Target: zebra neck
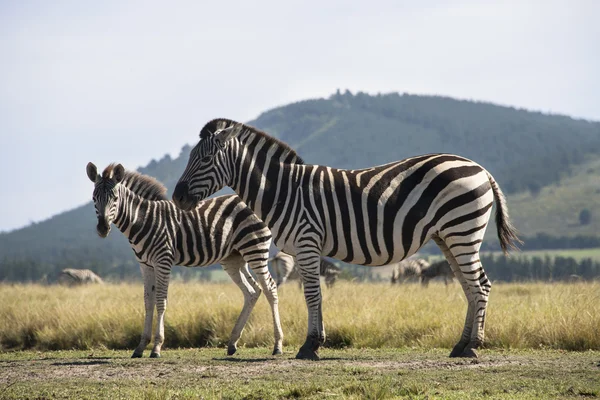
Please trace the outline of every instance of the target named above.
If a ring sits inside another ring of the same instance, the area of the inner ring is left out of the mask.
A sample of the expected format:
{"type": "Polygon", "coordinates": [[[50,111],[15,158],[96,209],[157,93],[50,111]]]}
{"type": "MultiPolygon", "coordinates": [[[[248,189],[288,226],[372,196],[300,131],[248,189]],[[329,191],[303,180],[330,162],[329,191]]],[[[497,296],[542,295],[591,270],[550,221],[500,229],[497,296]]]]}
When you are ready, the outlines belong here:
{"type": "Polygon", "coordinates": [[[285,204],[292,182],[291,178],[294,174],[293,168],[302,167],[280,162],[282,157],[280,152],[259,141],[254,146],[241,144],[233,156],[235,167],[231,187],[253,211],[260,218],[269,226],[275,210],[275,206],[285,204]]]}
{"type": "Polygon", "coordinates": [[[124,186],[120,184],[119,195],[119,206],[117,210],[117,214],[113,223],[130,241],[136,229],[132,232],[133,227],[141,222],[146,220],[146,216],[149,206],[152,201],[142,198],[124,186]]]}

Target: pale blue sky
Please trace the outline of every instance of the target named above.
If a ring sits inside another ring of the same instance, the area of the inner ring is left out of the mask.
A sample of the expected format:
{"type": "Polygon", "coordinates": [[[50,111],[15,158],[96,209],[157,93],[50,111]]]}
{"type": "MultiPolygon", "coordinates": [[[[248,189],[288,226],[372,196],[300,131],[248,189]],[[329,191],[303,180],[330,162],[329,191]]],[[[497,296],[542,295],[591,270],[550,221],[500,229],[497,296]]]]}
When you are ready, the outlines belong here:
{"type": "Polygon", "coordinates": [[[133,169],[167,153],[176,156],[183,144],[196,142],[198,131],[206,121],[219,116],[248,121],[268,109],[294,101],[327,96],[338,88],[371,93],[396,91],[420,94],[439,94],[600,120],[600,23],[600,2],[592,1],[282,1],[164,2],[142,1],[0,1],[0,166],[4,179],[0,195],[0,231],[14,229],[85,203],[93,191],[84,171],[89,160],[101,167],[115,160],[133,169]]]}

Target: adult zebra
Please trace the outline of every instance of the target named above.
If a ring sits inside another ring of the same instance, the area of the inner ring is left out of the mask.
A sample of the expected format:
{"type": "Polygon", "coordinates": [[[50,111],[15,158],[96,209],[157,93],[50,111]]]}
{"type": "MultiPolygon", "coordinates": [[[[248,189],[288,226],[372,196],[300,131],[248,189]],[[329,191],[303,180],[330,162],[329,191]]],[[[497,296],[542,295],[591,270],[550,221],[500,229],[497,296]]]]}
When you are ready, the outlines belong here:
{"type": "Polygon", "coordinates": [[[151,338],[153,314],[156,305],[157,317],[154,346],[150,357],[159,357],[164,338],[164,318],[171,267],[175,264],[191,267],[201,267],[220,262],[225,270],[244,294],[244,305],[233,329],[228,345],[228,355],[234,354],[237,349],[237,343],[249,316],[260,295],[262,286],[271,307],[274,326],[275,343],[273,354],[281,354],[283,335],[280,322],[276,285],[268,270],[267,263],[272,236],[265,224],[235,195],[222,196],[202,202],[196,209],[182,212],[166,199],[166,188],[155,179],[135,172],[125,170],[121,164],[111,164],[99,176],[95,164],[87,163],[87,174],[90,180],[95,183],[93,198],[98,219],[97,232],[103,238],[110,233],[111,222],[115,224],[128,239],[139,263],[144,280],[145,323],[141,340],[132,357],[141,357],[151,338]],[[256,274],[260,287],[249,272],[248,265],[256,274]]]}
{"type": "Polygon", "coordinates": [[[448,285],[448,281],[452,282],[454,278],[454,274],[451,267],[447,261],[448,260],[442,260],[437,262],[436,262],[425,268],[421,269],[421,283],[424,287],[428,286],[430,280],[437,277],[442,277],[446,286],[448,285]]]}
{"type": "Polygon", "coordinates": [[[391,280],[391,284],[402,283],[408,279],[413,278],[418,279],[421,275],[422,270],[430,266],[430,263],[426,260],[422,258],[409,258],[394,264],[391,280]]]}
{"type": "Polygon", "coordinates": [[[271,229],[276,246],[283,251],[296,256],[304,284],[304,293],[308,310],[308,335],[296,358],[318,359],[317,349],[325,341],[319,280],[320,255],[324,255],[355,264],[379,266],[402,260],[413,254],[431,238],[442,250],[459,279],[468,301],[468,308],[462,336],[449,356],[477,357],[476,349],[483,343],[485,314],[491,286],[479,259],[479,250],[495,199],[497,203],[496,220],[501,247],[505,252],[518,238],[509,220],[505,199],[498,185],[486,170],[471,160],[451,154],[429,154],[362,170],[343,170],[323,166],[298,164],[303,161],[289,146],[255,128],[226,119],[215,119],[206,124],[200,132],[200,142],[192,149],[188,164],[177,185],[173,196],[176,206],[189,210],[198,202],[225,186],[231,186],[271,229]]]}

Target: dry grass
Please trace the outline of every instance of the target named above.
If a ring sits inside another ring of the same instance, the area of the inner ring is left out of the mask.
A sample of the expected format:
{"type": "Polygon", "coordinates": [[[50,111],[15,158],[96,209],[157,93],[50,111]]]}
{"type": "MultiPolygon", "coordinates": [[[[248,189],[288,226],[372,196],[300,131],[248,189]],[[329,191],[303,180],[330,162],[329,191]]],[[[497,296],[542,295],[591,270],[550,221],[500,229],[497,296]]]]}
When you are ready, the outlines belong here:
{"type": "MultiPolygon", "coordinates": [[[[132,349],[137,345],[142,329],[143,315],[142,284],[128,285],[123,284],[73,288],[31,285],[0,286],[0,344],[3,349],[24,349],[31,348],[43,350],[104,348],[115,349],[132,349]]],[[[432,284],[427,290],[415,285],[391,286],[387,284],[354,284],[342,282],[330,290],[324,289],[324,315],[329,347],[362,347],[373,348],[414,346],[424,348],[449,348],[459,339],[466,310],[466,302],[458,284],[446,288],[441,284],[432,284]]],[[[493,287],[488,311],[486,347],[491,348],[547,348],[573,350],[600,349],[600,282],[569,284],[498,284],[493,287]]],[[[242,303],[242,295],[233,284],[176,283],[171,284],[166,321],[166,348],[183,347],[220,346],[225,345],[242,303]]],[[[303,295],[294,283],[280,289],[280,309],[286,346],[299,346],[305,337],[307,317],[303,295]]],[[[241,344],[249,347],[271,346],[273,338],[271,317],[266,299],[261,298],[242,336],[241,344]]]]}

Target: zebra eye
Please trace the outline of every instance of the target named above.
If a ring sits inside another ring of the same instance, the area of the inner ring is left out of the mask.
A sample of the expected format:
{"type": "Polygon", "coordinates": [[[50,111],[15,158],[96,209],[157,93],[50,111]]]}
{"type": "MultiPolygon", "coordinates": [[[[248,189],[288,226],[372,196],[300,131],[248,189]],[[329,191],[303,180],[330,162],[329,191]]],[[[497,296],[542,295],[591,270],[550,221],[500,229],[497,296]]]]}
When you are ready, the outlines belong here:
{"type": "Polygon", "coordinates": [[[204,157],[201,160],[202,163],[209,163],[212,159],[212,155],[208,155],[204,157]]]}

